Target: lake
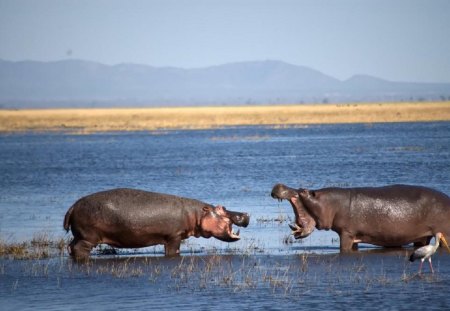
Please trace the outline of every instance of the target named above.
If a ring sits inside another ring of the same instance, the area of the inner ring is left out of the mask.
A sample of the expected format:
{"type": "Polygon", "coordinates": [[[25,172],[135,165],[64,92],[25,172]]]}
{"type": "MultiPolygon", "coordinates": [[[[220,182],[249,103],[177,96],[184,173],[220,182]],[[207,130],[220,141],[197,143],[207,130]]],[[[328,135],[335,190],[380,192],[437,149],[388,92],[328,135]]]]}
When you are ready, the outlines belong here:
{"type": "Polygon", "coordinates": [[[27,241],[44,235],[54,239],[70,239],[61,226],[65,212],[79,198],[90,193],[117,187],[129,187],[190,197],[251,214],[250,227],[241,228],[241,241],[227,244],[214,239],[191,238],[181,245],[182,258],[163,259],[163,248],[159,246],[135,250],[119,250],[117,255],[102,255],[100,250],[94,250],[93,261],[88,265],[75,265],[66,255],[40,260],[22,260],[0,259],[0,301],[3,309],[109,309],[113,307],[123,309],[149,308],[170,309],[284,309],[288,307],[325,310],[334,307],[350,309],[377,306],[389,309],[417,308],[421,304],[429,309],[450,306],[450,276],[450,255],[442,251],[433,257],[436,273],[431,275],[424,264],[424,276],[415,275],[419,263],[411,264],[406,260],[413,249],[386,250],[365,244],[357,254],[339,256],[339,238],[334,232],[317,230],[305,240],[293,241],[288,225],[293,219],[292,207],[286,202],[280,203],[269,196],[273,185],[280,182],[293,187],[314,188],[329,187],[378,186],[397,183],[424,185],[450,194],[450,122],[409,123],[318,125],[279,128],[267,127],[244,127],[206,130],[184,130],[76,135],[69,133],[0,134],[0,238],[4,241],[27,241]],[[439,297],[433,305],[425,298],[439,297]]]}

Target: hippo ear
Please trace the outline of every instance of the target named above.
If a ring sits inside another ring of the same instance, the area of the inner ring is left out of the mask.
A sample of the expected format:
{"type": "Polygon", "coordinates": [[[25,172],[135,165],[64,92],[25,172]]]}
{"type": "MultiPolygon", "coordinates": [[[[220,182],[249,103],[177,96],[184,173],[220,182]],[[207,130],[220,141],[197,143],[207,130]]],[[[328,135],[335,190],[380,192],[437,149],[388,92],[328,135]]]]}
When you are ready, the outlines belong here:
{"type": "Polygon", "coordinates": [[[208,213],[211,213],[212,212],[212,208],[209,206],[203,206],[202,210],[204,215],[208,213]]]}
{"type": "Polygon", "coordinates": [[[316,192],[313,190],[303,189],[301,193],[302,196],[307,197],[314,197],[316,196],[316,192]]]}

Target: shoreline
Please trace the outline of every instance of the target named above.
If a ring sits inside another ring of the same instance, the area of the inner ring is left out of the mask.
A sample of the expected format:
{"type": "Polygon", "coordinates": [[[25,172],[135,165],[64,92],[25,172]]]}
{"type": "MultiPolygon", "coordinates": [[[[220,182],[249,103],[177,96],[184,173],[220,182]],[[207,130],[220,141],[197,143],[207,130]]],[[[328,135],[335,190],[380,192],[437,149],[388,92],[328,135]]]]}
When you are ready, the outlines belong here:
{"type": "Polygon", "coordinates": [[[318,104],[292,105],[252,106],[232,106],[149,108],[81,108],[0,110],[0,133],[8,133],[34,131],[63,131],[79,133],[88,133],[118,131],[145,131],[179,129],[206,129],[233,126],[250,126],[254,125],[281,126],[289,126],[315,124],[366,123],[407,122],[423,122],[450,121],[450,101],[438,102],[360,103],[318,104]]]}

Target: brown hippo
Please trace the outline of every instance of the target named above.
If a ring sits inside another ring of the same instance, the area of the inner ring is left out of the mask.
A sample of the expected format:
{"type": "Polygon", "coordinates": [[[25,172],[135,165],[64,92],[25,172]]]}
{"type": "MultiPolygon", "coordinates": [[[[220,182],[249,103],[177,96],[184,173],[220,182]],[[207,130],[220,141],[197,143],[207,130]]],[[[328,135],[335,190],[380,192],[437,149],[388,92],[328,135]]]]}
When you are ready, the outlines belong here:
{"type": "Polygon", "coordinates": [[[191,236],[208,238],[213,237],[226,242],[233,242],[239,240],[239,231],[235,234],[232,229],[232,224],[243,227],[247,226],[249,222],[249,214],[229,211],[221,206],[215,207],[211,205],[197,200],[170,195],[131,189],[114,189],[89,195],[80,199],[67,211],[64,221],[64,228],[67,232],[70,228],[74,237],[69,246],[69,253],[76,259],[87,259],[92,248],[99,244],[103,243],[119,248],[137,248],[160,244],[164,244],[166,256],[179,255],[181,241],[191,236]]]}
{"type": "Polygon", "coordinates": [[[439,232],[450,235],[450,199],[446,194],[426,187],[406,185],[394,185],[382,187],[348,188],[327,188],[315,190],[299,189],[293,189],[282,184],[278,184],[273,187],[271,194],[273,198],[281,200],[286,199],[291,203],[295,216],[295,223],[290,225],[295,238],[306,238],[315,228],[336,231],[340,238],[340,251],[347,251],[357,247],[357,243],[362,242],[387,247],[394,247],[413,243],[417,246],[428,244],[432,237],[439,232]]]}

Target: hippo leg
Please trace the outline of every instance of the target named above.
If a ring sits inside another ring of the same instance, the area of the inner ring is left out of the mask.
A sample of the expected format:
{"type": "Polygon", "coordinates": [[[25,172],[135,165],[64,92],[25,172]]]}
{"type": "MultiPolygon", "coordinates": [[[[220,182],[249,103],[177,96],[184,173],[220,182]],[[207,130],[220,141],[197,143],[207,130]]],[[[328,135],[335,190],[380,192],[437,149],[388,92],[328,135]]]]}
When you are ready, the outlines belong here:
{"type": "Polygon", "coordinates": [[[88,259],[90,254],[90,252],[95,245],[85,240],[79,240],[75,238],[72,241],[69,245],[70,251],[70,255],[77,261],[84,261],[88,259]]]}
{"type": "Polygon", "coordinates": [[[340,251],[343,252],[347,252],[352,250],[354,246],[355,244],[357,250],[358,244],[356,243],[354,243],[354,239],[349,234],[341,233],[340,236],[340,251]]]}
{"type": "Polygon", "coordinates": [[[165,255],[169,257],[179,256],[180,254],[180,252],[181,238],[177,237],[175,238],[173,238],[167,241],[165,245],[165,255]]]}

